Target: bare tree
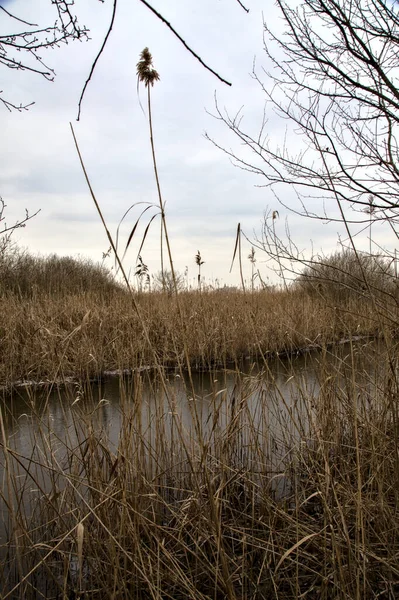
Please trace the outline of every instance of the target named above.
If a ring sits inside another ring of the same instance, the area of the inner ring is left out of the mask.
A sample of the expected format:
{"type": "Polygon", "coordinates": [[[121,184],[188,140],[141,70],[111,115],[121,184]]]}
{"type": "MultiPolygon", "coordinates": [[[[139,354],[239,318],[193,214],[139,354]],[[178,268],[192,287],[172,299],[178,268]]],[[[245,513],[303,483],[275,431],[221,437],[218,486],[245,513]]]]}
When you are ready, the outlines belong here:
{"type": "Polygon", "coordinates": [[[364,253],[356,255],[351,249],[330,254],[325,257],[320,257],[305,267],[297,282],[299,286],[310,294],[315,294],[336,303],[349,298],[357,299],[365,295],[366,289],[363,274],[366,274],[368,284],[374,295],[381,298],[381,304],[385,303],[395,292],[395,285],[396,279],[393,265],[386,257],[364,253]]]}
{"type": "Polygon", "coordinates": [[[398,238],[399,200],[399,150],[398,141],[399,111],[399,21],[398,4],[379,0],[304,0],[295,9],[283,0],[276,1],[283,24],[283,31],[273,31],[265,21],[265,50],[269,66],[261,76],[255,67],[252,73],[264,91],[266,104],[261,130],[252,135],[244,129],[241,112],[233,116],[216,104],[217,118],[222,119],[246,147],[252,149],[252,158],[226,150],[236,164],[264,178],[262,184],[273,189],[282,205],[291,210],[283,198],[283,188],[293,188],[299,200],[297,212],[308,217],[343,221],[351,240],[350,226],[356,222],[370,231],[373,222],[383,222],[398,238]],[[274,144],[267,132],[267,117],[273,112],[285,119],[287,130],[284,140],[278,145],[274,144]],[[314,201],[323,202],[319,209],[313,209],[314,201]]]}
{"type": "Polygon", "coordinates": [[[165,270],[163,271],[159,271],[152,276],[153,286],[153,290],[159,292],[165,292],[169,295],[173,295],[175,291],[180,292],[185,289],[185,279],[184,275],[175,270],[175,283],[171,270],[165,270]]]}

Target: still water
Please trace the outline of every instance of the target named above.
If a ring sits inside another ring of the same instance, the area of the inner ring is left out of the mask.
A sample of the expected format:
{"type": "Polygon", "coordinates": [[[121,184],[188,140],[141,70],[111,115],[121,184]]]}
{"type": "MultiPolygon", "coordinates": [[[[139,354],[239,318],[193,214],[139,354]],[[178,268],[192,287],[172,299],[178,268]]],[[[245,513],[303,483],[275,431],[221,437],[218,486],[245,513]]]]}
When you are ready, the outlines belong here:
{"type": "MultiPolygon", "coordinates": [[[[50,388],[21,388],[1,398],[0,465],[0,560],[5,564],[19,527],[35,534],[35,517],[45,499],[54,498],[70,485],[87,478],[87,457],[96,453],[111,474],[120,456],[128,455],[134,464],[138,464],[149,479],[158,476],[160,470],[184,470],[184,449],[196,460],[206,451],[211,460],[217,461],[222,458],[232,468],[267,473],[273,482],[272,492],[283,497],[287,481],[284,471],[284,462],[291,451],[308,436],[308,429],[324,416],[318,399],[328,397],[329,385],[334,391],[334,398],[340,389],[344,398],[348,389],[356,385],[356,394],[368,408],[373,403],[386,360],[380,348],[370,341],[359,341],[355,346],[343,345],[333,350],[316,351],[293,357],[276,359],[267,363],[243,362],[239,367],[209,372],[194,372],[190,378],[187,373],[169,371],[164,374],[164,379],[150,370],[143,370],[128,377],[110,377],[101,382],[83,385],[75,384],[50,388]]],[[[9,576],[3,567],[0,595],[15,584],[15,572],[9,576]]],[[[335,407],[335,418],[340,418],[339,410],[335,407]]]]}
{"type": "MultiPolygon", "coordinates": [[[[0,400],[4,430],[1,443],[12,451],[8,456],[18,473],[19,481],[29,488],[36,488],[28,479],[27,472],[37,477],[41,493],[49,488],[43,477],[41,465],[58,470],[67,470],[66,457],[84,444],[89,432],[94,432],[102,446],[111,454],[116,454],[121,443],[126,443],[126,438],[145,440],[149,451],[162,445],[169,448],[180,438],[191,444],[194,452],[196,444],[212,446],[220,441],[232,425],[239,428],[241,459],[247,448],[257,444],[267,445],[271,468],[277,468],[281,457],[277,451],[278,446],[282,451],[305,433],[310,413],[315,410],[321,387],[325,393],[327,383],[336,386],[337,378],[342,389],[353,384],[352,367],[357,369],[357,385],[361,387],[363,398],[371,396],[376,385],[375,378],[376,364],[383,359],[382,352],[372,341],[359,341],[356,346],[342,345],[333,351],[317,351],[294,357],[275,359],[265,364],[245,361],[239,367],[211,372],[192,372],[191,382],[187,373],[166,372],[164,384],[155,373],[149,370],[144,370],[130,377],[110,377],[99,383],[87,385],[71,385],[39,389],[20,389],[0,400]]],[[[0,478],[4,481],[5,458],[3,451],[0,455],[0,478]]],[[[5,507],[4,501],[0,510],[4,517],[5,507]]]]}
{"type": "MultiPolygon", "coordinates": [[[[320,388],[317,370],[321,359],[315,354],[286,359],[274,360],[266,366],[256,363],[245,362],[235,369],[218,370],[211,372],[192,372],[191,377],[185,372],[170,371],[165,373],[166,389],[158,375],[147,369],[128,377],[109,377],[100,383],[85,385],[73,384],[51,388],[19,389],[1,400],[6,441],[7,445],[19,457],[41,459],[54,452],[62,461],[62,448],[74,446],[82,442],[80,434],[87,435],[87,427],[92,427],[113,452],[117,450],[126,419],[133,420],[150,445],[155,443],[161,421],[164,434],[170,439],[177,419],[181,431],[187,439],[198,438],[208,442],[215,437],[215,427],[221,436],[244,403],[247,416],[260,434],[267,418],[267,426],[278,434],[277,426],[280,419],[287,420],[303,395],[310,399],[316,398],[320,388]]],[[[0,465],[0,477],[4,466],[3,461],[0,465]]]]}

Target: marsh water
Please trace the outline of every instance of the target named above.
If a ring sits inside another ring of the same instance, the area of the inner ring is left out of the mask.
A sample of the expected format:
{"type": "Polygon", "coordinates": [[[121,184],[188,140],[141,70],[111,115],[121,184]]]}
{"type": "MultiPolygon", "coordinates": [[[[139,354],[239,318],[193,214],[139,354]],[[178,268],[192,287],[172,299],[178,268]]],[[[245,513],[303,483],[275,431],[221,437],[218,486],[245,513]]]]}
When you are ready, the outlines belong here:
{"type": "MultiPolygon", "coordinates": [[[[140,427],[140,435],[146,438],[149,445],[154,445],[162,420],[162,435],[173,442],[175,420],[179,420],[179,429],[189,440],[196,436],[209,443],[216,434],[220,437],[241,409],[241,420],[248,420],[261,437],[267,435],[268,441],[273,446],[273,437],[278,438],[284,433],[297,431],[295,420],[315,406],[322,381],[333,376],[345,377],[345,372],[352,369],[354,360],[358,363],[356,368],[361,385],[374,386],[374,372],[377,358],[381,361],[381,352],[372,341],[359,341],[356,346],[342,345],[331,350],[309,352],[301,355],[274,359],[265,363],[247,360],[232,368],[203,372],[193,371],[190,378],[186,372],[168,371],[165,375],[166,388],[154,371],[144,369],[130,376],[105,378],[102,382],[82,385],[76,384],[40,388],[22,387],[1,399],[4,433],[7,445],[22,463],[27,460],[46,460],[53,455],[62,463],[65,452],[81,443],[89,427],[100,435],[103,442],[112,452],[116,452],[126,418],[133,419],[140,427]]],[[[4,458],[0,463],[0,476],[4,481],[4,458]]],[[[245,429],[243,425],[243,443],[245,443],[245,429]]]]}
{"type": "MultiPolygon", "coordinates": [[[[270,474],[279,473],[284,455],[301,436],[305,436],[309,420],[317,412],[320,393],[333,378],[343,388],[353,384],[352,369],[356,362],[357,385],[361,386],[363,401],[371,404],[376,386],[376,365],[385,359],[373,341],[359,341],[354,345],[344,344],[331,350],[318,350],[287,358],[276,358],[267,362],[244,361],[235,367],[204,372],[192,372],[191,377],[185,372],[166,371],[163,380],[149,368],[124,377],[108,377],[99,383],[73,384],[39,388],[18,388],[10,395],[3,394],[1,401],[2,425],[2,450],[0,456],[1,495],[0,500],[0,550],[5,557],[10,528],[10,507],[18,511],[22,519],[29,522],[34,501],[63,488],[62,476],[77,468],[70,457],[79,455],[82,459],[93,438],[106,457],[115,457],[132,440],[139,445],[148,473],[157,468],[157,453],[162,453],[164,460],[169,451],[173,463],[174,448],[183,437],[195,455],[196,447],[216,448],[221,439],[229,439],[229,430],[234,428],[237,447],[231,459],[253,467],[252,449],[262,447],[263,456],[267,455],[270,474]]],[[[275,492],[284,494],[284,479],[277,479],[275,492]]]]}

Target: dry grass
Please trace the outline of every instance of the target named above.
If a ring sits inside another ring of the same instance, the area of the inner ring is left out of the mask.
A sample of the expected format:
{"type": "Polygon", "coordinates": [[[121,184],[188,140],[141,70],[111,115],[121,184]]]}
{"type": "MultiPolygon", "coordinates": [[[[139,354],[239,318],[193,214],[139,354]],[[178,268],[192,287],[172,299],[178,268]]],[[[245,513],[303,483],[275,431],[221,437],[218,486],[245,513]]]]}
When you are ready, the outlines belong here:
{"type": "Polygon", "coordinates": [[[385,325],[389,330],[396,321],[397,306],[394,298],[385,298],[384,315],[376,317],[375,307],[365,295],[344,296],[340,302],[317,293],[309,294],[296,285],[284,291],[273,289],[244,294],[233,289],[197,292],[183,292],[176,296],[158,292],[137,294],[134,307],[132,299],[123,287],[114,283],[106,270],[87,261],[53,257],[45,259],[14,250],[2,258],[0,269],[3,288],[0,292],[0,383],[9,386],[17,380],[57,380],[62,376],[75,376],[82,379],[98,377],[106,370],[122,370],[154,365],[154,349],[160,365],[179,366],[188,360],[193,367],[207,368],[239,361],[244,355],[253,357],[301,350],[314,343],[323,345],[346,337],[350,334],[365,335],[383,332],[385,325]],[[148,332],[148,339],[144,333],[144,326],[148,332]]]}
{"type": "MultiPolygon", "coordinates": [[[[153,345],[162,364],[172,366],[182,364],[185,339],[190,363],[200,368],[226,364],[248,355],[254,357],[262,353],[274,353],[302,349],[312,343],[324,343],[347,337],[349,332],[360,334],[376,333],[379,324],[373,316],[373,309],[369,302],[349,301],[337,307],[328,304],[321,298],[312,298],[300,290],[287,291],[263,291],[245,295],[238,291],[197,293],[188,292],[178,295],[186,331],[181,330],[176,298],[161,293],[143,294],[137,299],[153,345]]],[[[32,298],[24,298],[14,295],[0,297],[0,328],[2,341],[0,349],[0,381],[6,384],[19,380],[57,379],[61,374],[82,377],[99,377],[104,370],[129,369],[153,364],[153,356],[129,297],[123,290],[113,289],[101,293],[97,291],[71,294],[37,294],[32,298]]]]}
{"type": "Polygon", "coordinates": [[[74,402],[77,390],[67,389],[59,400],[65,414],[65,429],[61,436],[51,425],[45,396],[30,395],[26,412],[34,416],[30,456],[21,457],[14,448],[15,432],[19,425],[3,400],[3,413],[9,435],[4,434],[5,465],[2,497],[6,504],[7,541],[2,545],[3,565],[0,577],[2,598],[99,598],[292,599],[303,598],[350,599],[396,598],[399,591],[399,557],[397,390],[392,378],[390,357],[397,349],[362,344],[335,356],[315,354],[317,385],[313,394],[304,384],[300,373],[294,371],[290,394],[283,394],[271,372],[245,378],[237,372],[234,383],[206,398],[207,415],[199,413],[206,400],[179,401],[174,385],[167,388],[167,396],[158,393],[157,378],[144,373],[120,382],[120,436],[112,443],[107,432],[102,391],[87,385],[79,389],[79,402],[74,402]],[[183,410],[190,412],[191,427],[187,425],[183,410]]]}

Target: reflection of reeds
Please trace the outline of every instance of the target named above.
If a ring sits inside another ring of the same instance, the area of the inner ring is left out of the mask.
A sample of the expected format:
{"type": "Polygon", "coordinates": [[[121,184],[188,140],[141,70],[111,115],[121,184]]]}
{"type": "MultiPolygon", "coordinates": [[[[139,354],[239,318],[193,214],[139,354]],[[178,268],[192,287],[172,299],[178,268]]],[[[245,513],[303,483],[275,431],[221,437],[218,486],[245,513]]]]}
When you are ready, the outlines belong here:
{"type": "Polygon", "coordinates": [[[8,454],[4,475],[10,484],[0,492],[8,510],[6,540],[1,548],[4,569],[0,573],[1,598],[73,597],[104,598],[303,598],[372,598],[397,596],[399,522],[397,518],[398,467],[394,396],[397,392],[388,366],[395,347],[370,355],[374,349],[362,344],[328,358],[328,352],[315,355],[314,365],[317,381],[314,391],[306,386],[304,376],[287,365],[276,383],[276,371],[245,377],[237,371],[234,378],[212,388],[211,381],[203,399],[183,399],[184,384],[170,386],[173,408],[161,393],[157,376],[145,373],[120,381],[120,433],[110,441],[107,425],[107,393],[83,383],[78,390],[66,389],[52,405],[37,393],[30,393],[25,417],[19,418],[2,400],[5,428],[2,443],[8,454]],[[18,430],[33,413],[37,425],[30,427],[30,455],[22,457],[17,446],[18,430]],[[189,426],[198,416],[189,412],[196,401],[203,428],[189,426]],[[63,429],[52,418],[55,410],[63,429]]]}

